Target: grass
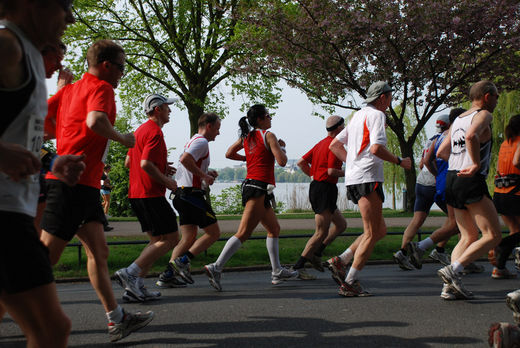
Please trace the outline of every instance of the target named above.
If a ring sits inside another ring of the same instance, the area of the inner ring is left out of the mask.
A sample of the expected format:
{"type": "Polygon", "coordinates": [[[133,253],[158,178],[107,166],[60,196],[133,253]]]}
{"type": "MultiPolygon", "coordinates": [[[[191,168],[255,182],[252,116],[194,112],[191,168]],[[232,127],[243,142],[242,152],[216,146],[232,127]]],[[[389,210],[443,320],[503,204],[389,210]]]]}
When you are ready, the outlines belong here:
{"type": "MultiPolygon", "coordinates": [[[[269,265],[269,259],[265,245],[265,240],[250,240],[245,243],[226,265],[226,267],[235,267],[261,265],[269,265]]],[[[56,279],[87,277],[86,264],[86,255],[82,249],[81,265],[78,265],[78,247],[67,247],[54,270],[56,279]]],[[[121,268],[129,265],[138,257],[144,245],[111,245],[108,263],[110,274],[121,268]]],[[[293,264],[299,257],[306,243],[308,238],[280,238],[279,243],[281,264],[293,264]]],[[[400,248],[402,235],[388,235],[377,243],[370,260],[391,260],[394,252],[400,248]]],[[[218,241],[204,253],[192,260],[192,270],[200,270],[204,265],[215,261],[224,246],[225,241],[218,241]]],[[[340,254],[356,237],[340,236],[326,249],[323,256],[324,260],[332,256],[340,254]]],[[[156,274],[162,272],[169,259],[169,253],[156,261],[149,274],[156,274]]],[[[108,237],[107,242],[134,241],[143,241],[142,237],[108,237]]],[[[295,230],[293,231],[282,231],[282,235],[311,235],[314,230],[295,230]]],[[[401,227],[388,228],[388,232],[403,232],[401,227]]],[[[448,246],[449,250],[453,247],[457,239],[453,237],[448,246]]],[[[349,233],[361,233],[362,229],[349,229],[349,233]]],[[[265,236],[265,233],[255,233],[254,236],[265,236]]],[[[222,237],[231,237],[231,233],[222,235],[222,237]]],[[[73,243],[78,241],[74,238],[73,243]]]]}

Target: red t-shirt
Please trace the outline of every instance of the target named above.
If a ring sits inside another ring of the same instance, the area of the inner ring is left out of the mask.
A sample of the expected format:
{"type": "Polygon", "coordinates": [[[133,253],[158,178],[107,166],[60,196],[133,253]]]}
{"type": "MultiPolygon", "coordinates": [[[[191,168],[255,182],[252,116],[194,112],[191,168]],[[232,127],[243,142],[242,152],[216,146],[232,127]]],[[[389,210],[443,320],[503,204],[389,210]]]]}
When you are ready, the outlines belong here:
{"type": "Polygon", "coordinates": [[[246,179],[252,179],[257,180],[275,185],[274,166],[274,157],[271,151],[267,149],[265,138],[268,131],[266,130],[254,130],[244,139],[243,144],[246,156],[247,172],[246,179]]]}
{"type": "Polygon", "coordinates": [[[330,151],[329,146],[333,139],[333,137],[327,136],[318,143],[308,152],[301,157],[311,165],[311,169],[310,171],[311,175],[315,181],[324,181],[335,184],[337,183],[339,177],[328,176],[328,168],[341,169],[342,165],[342,161],[340,160],[330,151]]]}
{"type": "MultiPolygon", "coordinates": [[[[48,102],[49,108],[48,117],[56,119],[56,129],[57,151],[58,155],[71,154],[75,155],[86,154],[84,161],[87,166],[78,183],[99,189],[104,165],[102,160],[107,148],[107,139],[95,133],[87,127],[86,121],[88,113],[92,111],[98,111],[106,113],[111,124],[114,124],[116,116],[116,107],[113,88],[108,82],[104,81],[89,73],[85,73],[82,79],[73,84],[68,85],[59,90],[48,102]]],[[[48,172],[46,179],[57,179],[52,173],[48,172]]]]}
{"type": "Polygon", "coordinates": [[[153,162],[156,167],[163,173],[165,173],[167,164],[167,148],[164,140],[164,136],[160,127],[152,120],[148,120],[137,129],[134,134],[136,139],[135,147],[128,150],[128,155],[130,159],[129,190],[128,194],[129,198],[142,198],[163,197],[165,194],[165,187],[153,179],[141,168],[140,164],[141,160],[147,160],[153,162]]]}

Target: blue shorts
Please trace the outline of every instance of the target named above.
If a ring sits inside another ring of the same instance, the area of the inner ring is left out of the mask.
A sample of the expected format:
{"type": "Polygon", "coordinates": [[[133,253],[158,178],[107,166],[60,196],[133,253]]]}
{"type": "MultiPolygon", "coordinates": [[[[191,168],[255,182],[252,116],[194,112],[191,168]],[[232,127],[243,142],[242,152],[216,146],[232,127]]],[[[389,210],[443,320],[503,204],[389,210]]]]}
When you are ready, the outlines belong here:
{"type": "Polygon", "coordinates": [[[429,213],[430,209],[434,202],[434,198],[435,196],[436,190],[435,186],[427,186],[419,184],[416,184],[415,191],[416,194],[414,206],[414,212],[419,211],[429,213]]]}

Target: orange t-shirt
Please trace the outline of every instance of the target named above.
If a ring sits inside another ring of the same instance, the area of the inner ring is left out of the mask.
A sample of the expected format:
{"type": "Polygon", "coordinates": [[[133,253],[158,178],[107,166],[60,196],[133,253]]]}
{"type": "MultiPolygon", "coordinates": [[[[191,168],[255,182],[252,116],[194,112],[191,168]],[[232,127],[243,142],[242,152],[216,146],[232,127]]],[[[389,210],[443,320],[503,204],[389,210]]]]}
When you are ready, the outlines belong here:
{"type": "MultiPolygon", "coordinates": [[[[497,167],[497,171],[499,175],[503,176],[513,174],[520,175],[520,169],[519,169],[513,165],[513,158],[519,142],[520,140],[520,136],[518,136],[509,141],[507,140],[502,143],[499,152],[497,167]]],[[[494,193],[508,193],[516,187],[514,186],[513,186],[499,188],[495,187],[494,193]]],[[[516,195],[520,195],[520,191],[515,193],[516,195]]]]}

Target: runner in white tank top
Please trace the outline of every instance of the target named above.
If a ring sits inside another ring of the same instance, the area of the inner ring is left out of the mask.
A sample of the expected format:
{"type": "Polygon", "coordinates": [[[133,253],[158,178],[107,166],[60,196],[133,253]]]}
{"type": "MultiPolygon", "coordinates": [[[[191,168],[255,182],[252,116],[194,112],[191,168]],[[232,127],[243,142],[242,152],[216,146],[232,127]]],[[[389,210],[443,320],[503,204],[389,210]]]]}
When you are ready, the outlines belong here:
{"type": "Polygon", "coordinates": [[[485,179],[488,171],[491,136],[490,126],[492,119],[492,112],[496,107],[498,95],[495,85],[489,81],[480,81],[471,87],[469,96],[472,102],[472,107],[455,120],[448,135],[438,149],[437,156],[449,162],[449,168],[446,180],[446,200],[448,204],[454,207],[456,220],[461,234],[461,238],[451,254],[452,264],[437,271],[444,283],[442,293],[453,293],[455,298],[469,299],[473,297],[472,293],[465,288],[461,280],[462,270],[469,264],[498,244],[501,239],[500,227],[496,210],[487,190],[485,179]],[[479,229],[482,233],[482,237],[478,239],[479,229]]]}

